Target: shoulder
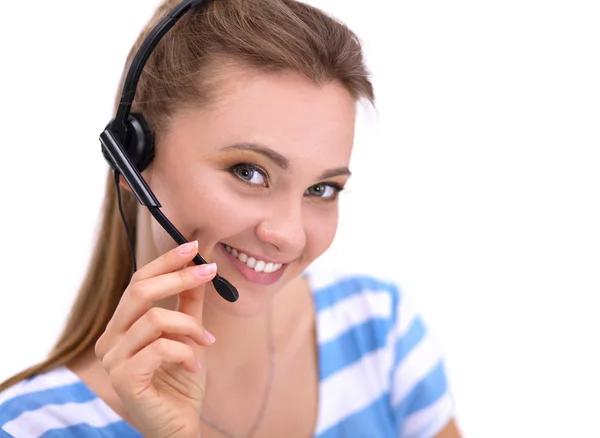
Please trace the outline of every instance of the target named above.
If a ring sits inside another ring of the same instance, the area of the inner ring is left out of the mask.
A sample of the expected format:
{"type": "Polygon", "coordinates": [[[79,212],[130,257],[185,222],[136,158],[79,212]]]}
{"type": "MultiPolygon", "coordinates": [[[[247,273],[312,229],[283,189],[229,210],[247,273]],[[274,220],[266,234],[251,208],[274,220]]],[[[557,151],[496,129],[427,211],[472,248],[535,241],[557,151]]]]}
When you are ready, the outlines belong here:
{"type": "Polygon", "coordinates": [[[345,315],[349,318],[348,322],[354,325],[370,321],[381,325],[384,321],[386,330],[392,330],[393,326],[398,323],[401,316],[399,312],[406,306],[414,307],[409,298],[405,296],[396,282],[389,277],[345,269],[330,265],[314,264],[306,272],[313,294],[317,314],[322,318],[327,319],[327,315],[337,315],[333,318],[339,322],[338,316],[345,315]]]}
{"type": "Polygon", "coordinates": [[[51,437],[99,436],[103,433],[110,433],[115,432],[117,436],[131,436],[129,435],[119,435],[119,431],[127,431],[126,425],[120,417],[115,413],[69,369],[61,366],[18,383],[0,393],[0,436],[13,436],[22,438],[51,437]]]}
{"type": "Polygon", "coordinates": [[[400,314],[407,313],[401,309],[405,298],[396,283],[384,277],[322,264],[312,265],[306,273],[313,293],[316,316],[317,334],[321,352],[321,364],[322,378],[341,376],[344,370],[364,368],[364,373],[375,373],[386,376],[390,371],[395,345],[394,337],[398,329],[400,314]]]}
{"type": "Polygon", "coordinates": [[[314,264],[305,272],[312,290],[317,314],[319,318],[332,318],[331,322],[341,323],[346,322],[347,328],[367,323],[379,325],[386,330],[387,341],[397,347],[400,342],[403,349],[410,349],[425,340],[433,348],[437,341],[428,328],[419,306],[417,299],[404,291],[392,275],[372,274],[325,264],[314,264]]]}
{"type": "Polygon", "coordinates": [[[310,269],[307,273],[314,295],[320,344],[324,355],[322,365],[323,377],[331,381],[340,380],[339,391],[351,383],[368,382],[361,393],[372,394],[363,402],[364,408],[383,396],[391,405],[398,435],[419,437],[432,436],[453,417],[453,404],[444,367],[443,349],[437,337],[429,328],[419,308],[418,301],[400,288],[396,280],[391,277],[349,271],[329,266],[320,265],[310,269]]]}
{"type": "Polygon", "coordinates": [[[305,271],[318,306],[318,310],[334,305],[338,302],[347,299],[359,297],[367,297],[371,294],[378,294],[381,296],[387,295],[389,299],[394,301],[389,304],[397,303],[400,295],[400,291],[396,282],[387,277],[379,275],[375,275],[365,272],[345,269],[334,265],[313,264],[305,271]]]}

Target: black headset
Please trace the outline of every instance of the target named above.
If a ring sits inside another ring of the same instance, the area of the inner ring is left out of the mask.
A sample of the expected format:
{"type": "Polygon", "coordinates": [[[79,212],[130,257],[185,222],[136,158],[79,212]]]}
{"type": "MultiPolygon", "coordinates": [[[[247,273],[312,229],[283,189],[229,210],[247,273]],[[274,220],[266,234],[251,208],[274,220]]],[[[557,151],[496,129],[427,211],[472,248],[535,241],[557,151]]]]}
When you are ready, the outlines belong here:
{"type": "MultiPolygon", "coordinates": [[[[140,174],[150,163],[154,156],[155,146],[153,133],[141,114],[130,112],[135,95],[137,85],[144,66],[152,52],[161,39],[175,24],[182,16],[192,8],[207,2],[209,0],[184,0],[166,15],[145,39],[133,60],[127,74],[116,116],[109,123],[100,135],[103,156],[113,170],[119,198],[119,207],[126,229],[133,261],[133,269],[136,270],[134,250],[120,202],[119,173],[123,176],[140,204],[146,207],[157,221],[179,245],[188,242],[160,210],[161,205],[154,194],[140,174]]],[[[227,301],[234,302],[238,299],[239,294],[235,287],[224,278],[217,275],[211,280],[217,292],[227,301]]],[[[192,261],[198,265],[207,263],[198,253],[192,261]]]]}

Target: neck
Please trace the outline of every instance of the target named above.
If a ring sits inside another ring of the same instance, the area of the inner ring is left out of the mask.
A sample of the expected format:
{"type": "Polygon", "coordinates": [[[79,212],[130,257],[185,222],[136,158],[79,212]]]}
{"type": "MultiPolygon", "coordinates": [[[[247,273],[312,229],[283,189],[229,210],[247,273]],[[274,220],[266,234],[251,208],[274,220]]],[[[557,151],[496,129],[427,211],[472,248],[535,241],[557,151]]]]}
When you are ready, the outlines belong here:
{"type": "Polygon", "coordinates": [[[215,337],[217,341],[207,350],[207,356],[211,362],[217,362],[223,366],[242,367],[249,357],[256,354],[257,350],[261,351],[268,346],[268,326],[269,322],[275,325],[273,320],[269,321],[269,317],[273,317],[273,310],[263,312],[256,316],[243,318],[230,315],[205,304],[203,318],[203,324],[215,337]]]}

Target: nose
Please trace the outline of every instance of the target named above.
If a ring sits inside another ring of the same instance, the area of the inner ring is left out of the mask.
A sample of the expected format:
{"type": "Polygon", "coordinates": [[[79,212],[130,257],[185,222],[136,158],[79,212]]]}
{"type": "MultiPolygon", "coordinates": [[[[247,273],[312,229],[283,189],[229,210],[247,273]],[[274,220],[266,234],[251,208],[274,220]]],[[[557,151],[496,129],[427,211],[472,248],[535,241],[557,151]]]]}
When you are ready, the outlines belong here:
{"type": "Polygon", "coordinates": [[[281,256],[292,258],[297,257],[302,251],[306,244],[306,235],[302,215],[302,207],[301,203],[287,202],[289,203],[278,203],[269,214],[264,216],[257,226],[255,232],[257,236],[260,240],[277,248],[281,256]]]}

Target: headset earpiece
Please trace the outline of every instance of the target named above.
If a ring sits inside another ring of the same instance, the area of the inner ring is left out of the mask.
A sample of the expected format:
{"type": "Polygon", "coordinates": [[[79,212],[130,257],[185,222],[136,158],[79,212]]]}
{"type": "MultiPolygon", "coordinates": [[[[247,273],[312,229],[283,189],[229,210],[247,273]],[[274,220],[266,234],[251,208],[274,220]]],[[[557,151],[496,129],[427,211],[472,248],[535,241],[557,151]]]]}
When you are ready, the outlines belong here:
{"type": "Polygon", "coordinates": [[[137,113],[129,113],[127,130],[128,134],[126,139],[125,150],[140,173],[146,169],[154,157],[155,151],[155,143],[154,134],[142,115],[137,113]]]}
{"type": "MultiPolygon", "coordinates": [[[[155,147],[154,133],[147,123],[142,115],[138,113],[130,113],[128,117],[128,122],[126,128],[126,134],[124,139],[110,128],[112,121],[107,125],[107,129],[111,130],[117,139],[120,139],[121,146],[136,168],[140,173],[146,169],[154,157],[155,147]]],[[[109,155],[103,147],[102,152],[105,159],[112,168],[115,168],[109,155]]]]}

